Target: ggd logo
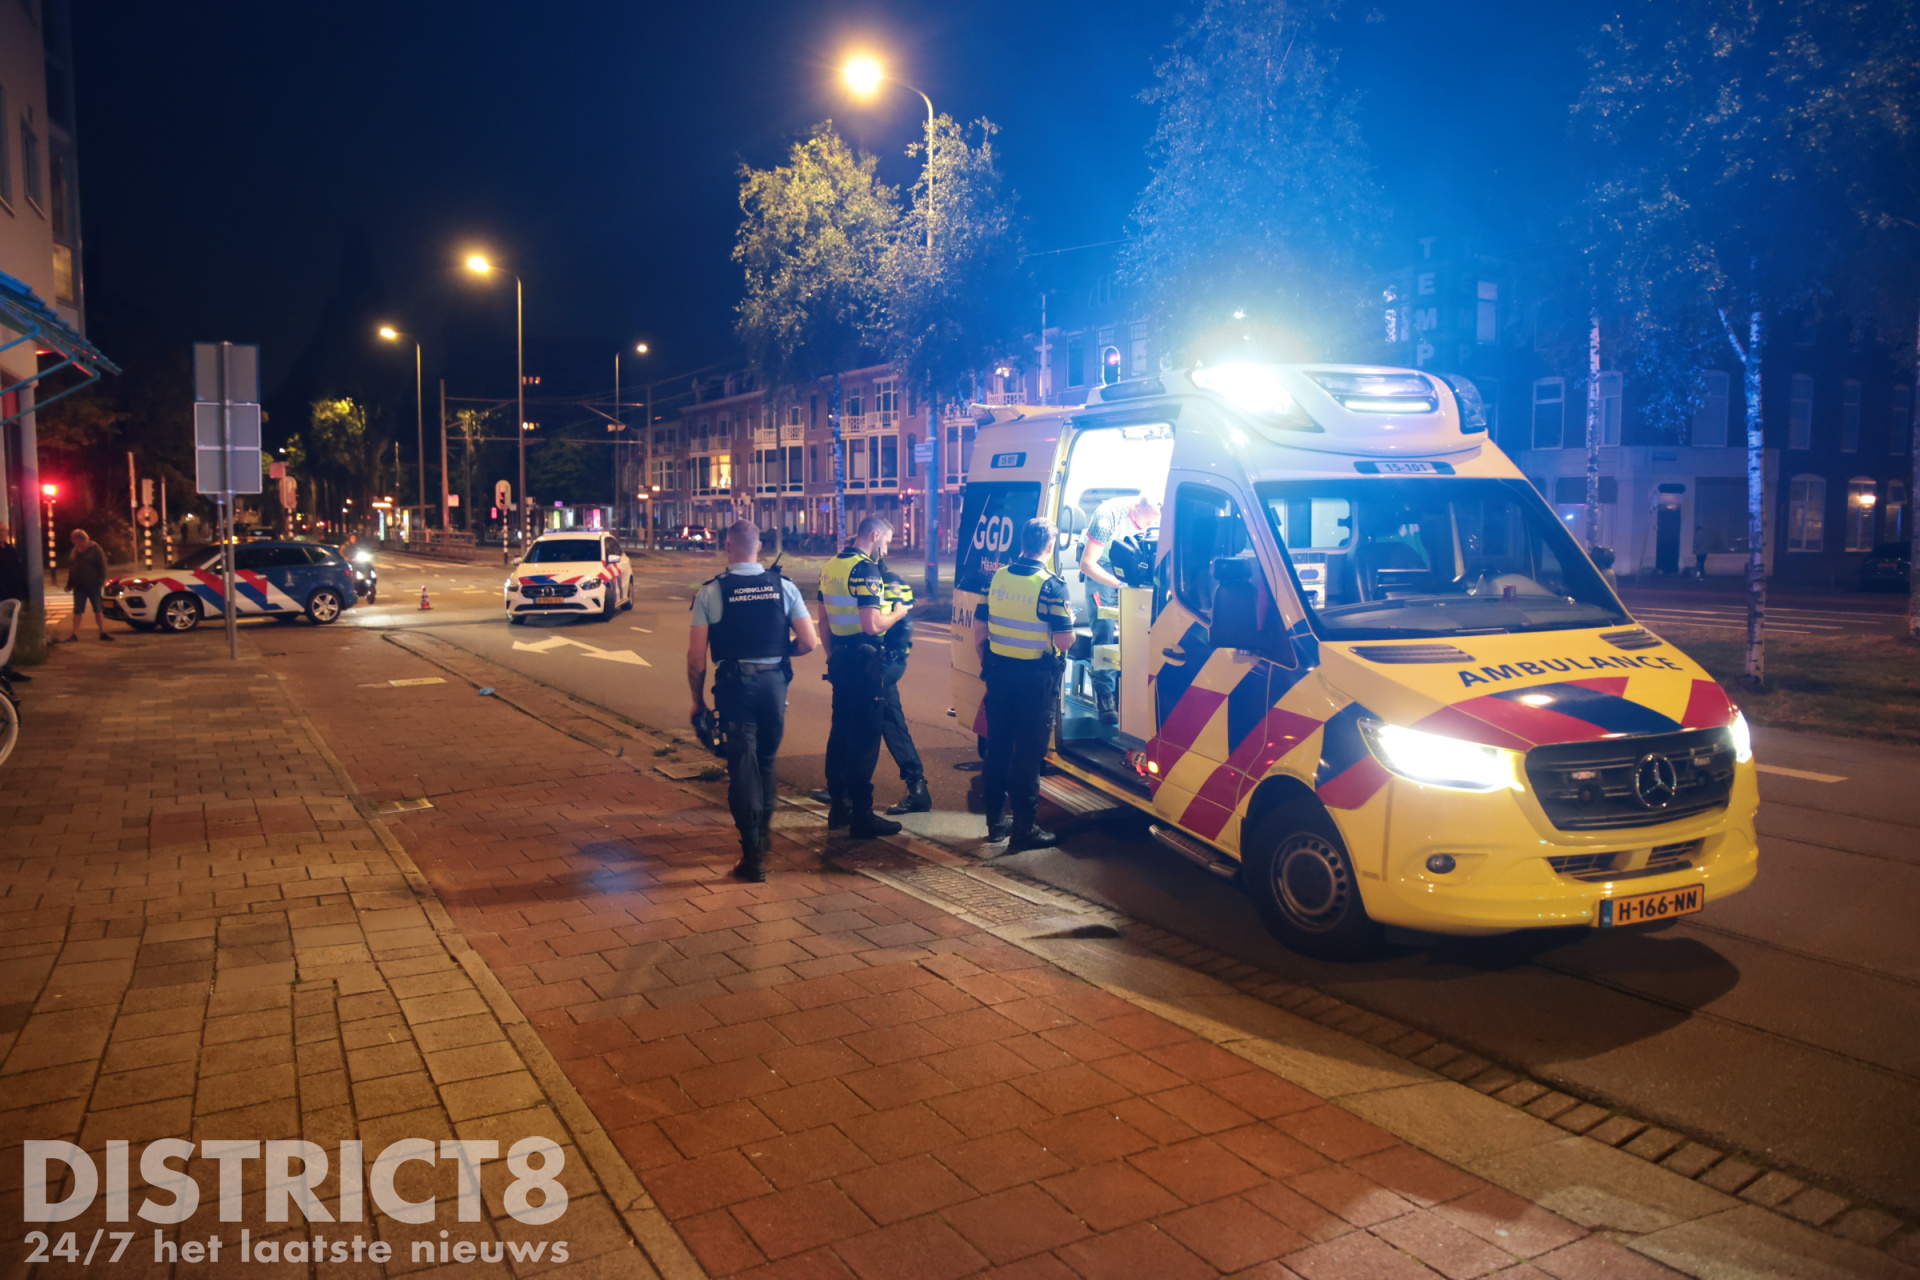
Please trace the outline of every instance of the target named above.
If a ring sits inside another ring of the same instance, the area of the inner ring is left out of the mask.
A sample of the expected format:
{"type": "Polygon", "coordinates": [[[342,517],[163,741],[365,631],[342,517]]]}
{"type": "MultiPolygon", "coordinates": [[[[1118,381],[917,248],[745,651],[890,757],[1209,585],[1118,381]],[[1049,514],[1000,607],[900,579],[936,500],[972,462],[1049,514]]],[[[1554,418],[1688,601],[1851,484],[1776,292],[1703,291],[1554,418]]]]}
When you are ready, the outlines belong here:
{"type": "Polygon", "coordinates": [[[971,542],[974,548],[991,552],[1004,551],[1010,549],[1014,542],[1014,524],[1009,516],[983,517],[971,542]]]}

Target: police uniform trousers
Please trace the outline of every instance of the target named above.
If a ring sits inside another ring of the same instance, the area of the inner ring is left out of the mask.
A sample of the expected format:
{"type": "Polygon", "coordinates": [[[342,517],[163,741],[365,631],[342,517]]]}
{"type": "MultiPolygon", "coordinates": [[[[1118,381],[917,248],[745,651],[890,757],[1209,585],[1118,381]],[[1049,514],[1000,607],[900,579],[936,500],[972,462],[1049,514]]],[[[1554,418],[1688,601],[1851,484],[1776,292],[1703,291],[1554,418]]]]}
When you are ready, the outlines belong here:
{"type": "Polygon", "coordinates": [[[714,688],[715,715],[725,732],[729,808],[748,853],[765,853],[763,837],[777,800],[776,758],[784,733],[788,680],[782,665],[725,661],[717,666],[714,688]]]}
{"type": "Polygon", "coordinates": [[[826,747],[825,769],[830,796],[856,816],[873,812],[872,776],[878,761],[883,736],[886,707],[883,658],[878,645],[858,637],[834,637],[827,667],[832,690],[830,730],[826,747]]]}
{"type": "Polygon", "coordinates": [[[987,749],[982,775],[985,810],[990,817],[1003,813],[1009,804],[1017,828],[1032,824],[1037,811],[1040,774],[1057,712],[1061,669],[1057,658],[1014,659],[988,653],[985,664],[987,749]]]}
{"type": "Polygon", "coordinates": [[[906,658],[899,658],[887,664],[882,675],[885,692],[882,731],[883,740],[899,772],[902,782],[911,788],[925,778],[924,767],[906,719],[899,691],[899,683],[906,670],[906,658]]]}
{"type": "MultiPolygon", "coordinates": [[[[1118,641],[1118,622],[1100,617],[1100,606],[1114,607],[1118,601],[1118,591],[1086,579],[1086,614],[1091,626],[1090,644],[1104,646],[1118,641]]],[[[1096,669],[1090,672],[1090,680],[1095,693],[1097,711],[1117,714],[1120,671],[1096,669]]]]}

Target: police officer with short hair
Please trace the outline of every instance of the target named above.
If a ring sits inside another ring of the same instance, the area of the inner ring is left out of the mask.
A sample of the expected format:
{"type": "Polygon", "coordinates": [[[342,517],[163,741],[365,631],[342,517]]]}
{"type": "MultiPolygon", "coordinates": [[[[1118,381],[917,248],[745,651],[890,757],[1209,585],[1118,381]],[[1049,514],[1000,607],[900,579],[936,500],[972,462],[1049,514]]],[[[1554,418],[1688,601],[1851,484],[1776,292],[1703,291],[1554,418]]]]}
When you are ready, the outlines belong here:
{"type": "MultiPolygon", "coordinates": [[[[1117,612],[1119,586],[1123,585],[1112,558],[1115,543],[1128,538],[1140,538],[1159,528],[1161,504],[1151,495],[1144,493],[1111,497],[1098,506],[1090,519],[1079,566],[1086,593],[1086,606],[1092,634],[1091,643],[1096,646],[1112,644],[1118,640],[1118,621],[1101,615],[1103,610],[1117,612]]],[[[1108,669],[1091,672],[1098,716],[1103,724],[1118,725],[1120,671],[1108,669]]]]}
{"type": "Polygon", "coordinates": [[[887,606],[880,566],[894,531],[886,518],[870,515],[860,521],[853,541],[823,567],[818,593],[824,613],[828,676],[833,688],[831,721],[825,763],[830,801],[829,829],[848,829],[857,839],[897,834],[901,825],[873,813],[872,778],[881,747],[885,706],[883,636],[908,616],[904,608],[887,606]]]}
{"type": "Polygon", "coordinates": [[[882,563],[883,596],[889,607],[901,609],[907,614],[882,636],[884,707],[882,726],[883,741],[896,766],[907,791],[903,799],[886,811],[890,815],[931,811],[932,803],[924,768],[904,712],[898,685],[905,674],[913,645],[913,590],[906,580],[882,563]]]}
{"type": "Polygon", "coordinates": [[[716,716],[723,736],[729,776],[728,804],[741,837],[742,857],[732,874],[743,881],[762,882],[776,795],[775,759],[782,739],[792,656],[804,655],[819,646],[818,634],[798,587],[777,570],[758,564],[760,534],[752,521],[740,520],[729,527],[726,537],[728,569],[705,584],[694,597],[686,663],[695,719],[703,714],[707,654],[710,646],[716,665],[713,691],[716,716]]]}
{"type": "Polygon", "coordinates": [[[1071,608],[1065,583],[1045,567],[1057,539],[1053,522],[1039,517],[1022,526],[1018,558],[995,573],[985,598],[974,610],[974,637],[986,686],[987,752],[982,776],[989,842],[1010,839],[1009,852],[1052,845],[1056,835],[1036,826],[1040,773],[1061,694],[1062,656],[1075,642],[1071,608]]]}

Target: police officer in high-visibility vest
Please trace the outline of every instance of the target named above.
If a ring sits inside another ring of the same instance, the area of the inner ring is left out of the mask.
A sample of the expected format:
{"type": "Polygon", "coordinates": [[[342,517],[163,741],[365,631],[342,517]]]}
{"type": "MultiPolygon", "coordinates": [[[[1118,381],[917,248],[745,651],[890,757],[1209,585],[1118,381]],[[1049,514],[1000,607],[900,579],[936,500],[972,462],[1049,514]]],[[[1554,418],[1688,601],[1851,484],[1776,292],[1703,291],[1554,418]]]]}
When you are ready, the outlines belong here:
{"type": "Polygon", "coordinates": [[[686,664],[695,719],[705,712],[704,690],[708,647],[717,663],[713,691],[716,716],[724,739],[729,778],[728,804],[741,838],[742,857],[732,874],[741,880],[764,881],[764,860],[769,847],[771,815],[777,799],[775,761],[782,738],[792,656],[804,655],[819,646],[818,634],[798,587],[777,570],[758,564],[760,535],[754,523],[741,519],[728,528],[726,539],[728,570],[704,584],[693,600],[686,664]]]}
{"type": "Polygon", "coordinates": [[[890,815],[931,811],[932,800],[921,758],[914,743],[898,687],[906,671],[913,644],[913,589],[907,581],[882,563],[883,597],[890,608],[898,607],[909,613],[882,636],[882,650],[885,663],[883,678],[885,693],[882,732],[884,742],[906,788],[904,799],[886,811],[890,815]]]}
{"type": "Polygon", "coordinates": [[[987,752],[982,776],[989,842],[1010,839],[1009,851],[1049,846],[1057,837],[1036,825],[1040,772],[1061,694],[1062,656],[1076,641],[1066,584],[1045,567],[1057,540],[1054,523],[1039,517],[1024,524],[1019,537],[1019,557],[995,573],[984,600],[974,610],[974,638],[986,686],[987,752]]]}
{"type": "Polygon", "coordinates": [[[880,566],[894,531],[886,518],[869,515],[858,524],[855,539],[822,569],[819,591],[826,627],[828,678],[832,685],[832,716],[825,761],[830,805],[829,830],[847,829],[858,839],[898,833],[900,824],[874,814],[872,778],[881,746],[885,704],[883,636],[908,616],[904,608],[887,606],[880,566]]]}

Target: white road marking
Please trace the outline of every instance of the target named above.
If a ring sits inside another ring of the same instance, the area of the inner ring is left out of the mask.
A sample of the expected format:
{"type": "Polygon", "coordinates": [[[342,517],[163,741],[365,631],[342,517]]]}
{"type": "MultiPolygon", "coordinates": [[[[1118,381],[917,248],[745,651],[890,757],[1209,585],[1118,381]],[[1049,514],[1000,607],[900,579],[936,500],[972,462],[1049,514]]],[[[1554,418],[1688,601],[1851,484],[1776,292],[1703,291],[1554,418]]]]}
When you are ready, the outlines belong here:
{"type": "Polygon", "coordinates": [[[589,644],[564,636],[555,636],[548,639],[532,643],[514,641],[513,650],[520,651],[546,653],[563,646],[571,645],[587,651],[580,656],[643,666],[652,666],[647,660],[630,650],[603,650],[589,644]]]}
{"type": "Polygon", "coordinates": [[[401,687],[442,684],[446,683],[445,678],[435,677],[392,679],[387,682],[390,686],[401,687]]]}
{"type": "Polygon", "coordinates": [[[630,630],[647,634],[652,634],[651,630],[646,628],[635,626],[629,626],[630,630]]]}
{"type": "Polygon", "coordinates": [[[1797,778],[1810,781],[1825,783],[1835,783],[1847,781],[1846,777],[1764,764],[1756,764],[1756,769],[1761,772],[1797,778]]]}

